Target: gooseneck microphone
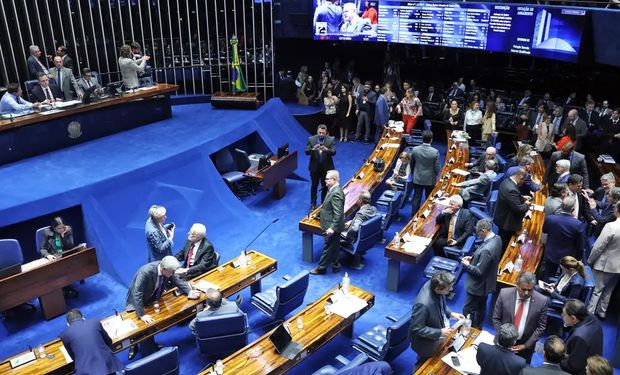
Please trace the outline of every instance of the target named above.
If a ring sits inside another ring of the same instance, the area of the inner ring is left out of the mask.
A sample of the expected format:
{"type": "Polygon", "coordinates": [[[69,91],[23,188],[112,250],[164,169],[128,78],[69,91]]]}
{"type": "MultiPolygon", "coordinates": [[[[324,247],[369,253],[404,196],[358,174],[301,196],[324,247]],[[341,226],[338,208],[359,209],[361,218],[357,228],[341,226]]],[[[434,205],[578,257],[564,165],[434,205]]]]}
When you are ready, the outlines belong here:
{"type": "Polygon", "coordinates": [[[247,244],[243,251],[244,253],[245,254],[250,245],[251,245],[267,230],[270,226],[280,220],[278,219],[280,218],[276,218],[262,229],[262,231],[258,233],[259,234],[247,244]]]}

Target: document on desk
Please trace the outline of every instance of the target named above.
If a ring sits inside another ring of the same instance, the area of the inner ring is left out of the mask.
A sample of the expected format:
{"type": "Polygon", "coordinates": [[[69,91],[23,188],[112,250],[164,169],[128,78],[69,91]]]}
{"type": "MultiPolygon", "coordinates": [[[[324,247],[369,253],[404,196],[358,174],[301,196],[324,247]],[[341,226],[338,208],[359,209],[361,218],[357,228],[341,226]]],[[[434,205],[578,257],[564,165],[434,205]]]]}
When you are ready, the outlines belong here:
{"type": "Polygon", "coordinates": [[[534,210],[539,212],[543,212],[544,210],[544,206],[540,205],[538,205],[534,204],[533,207],[534,210]]]}
{"type": "Polygon", "coordinates": [[[63,112],[65,110],[59,109],[55,109],[47,111],[44,112],[40,112],[41,115],[49,115],[51,114],[63,112]]]}
{"type": "Polygon", "coordinates": [[[494,345],[494,335],[486,331],[481,331],[480,333],[475,340],[473,344],[474,345],[478,345],[483,342],[488,344],[490,345],[494,345]]]}
{"type": "Polygon", "coordinates": [[[417,254],[421,254],[426,248],[430,243],[433,239],[414,235],[410,235],[406,241],[402,246],[403,250],[407,253],[417,254]]]}
{"type": "Polygon", "coordinates": [[[382,147],[387,148],[395,148],[397,149],[401,147],[401,144],[399,143],[386,143],[382,145],[382,147]]]}
{"type": "Polygon", "coordinates": [[[331,311],[345,319],[361,310],[367,306],[367,302],[365,300],[351,294],[347,294],[342,296],[335,302],[331,305],[331,311]]]}
{"type": "Polygon", "coordinates": [[[102,325],[104,329],[112,339],[120,336],[130,332],[137,328],[136,324],[131,320],[123,320],[119,314],[109,319],[102,321],[102,325]]]}
{"type": "Polygon", "coordinates": [[[457,353],[451,352],[442,357],[442,361],[449,365],[449,366],[457,371],[461,374],[467,375],[468,374],[480,374],[481,369],[477,362],[476,357],[477,351],[477,347],[471,346],[462,350],[457,353]],[[459,366],[455,366],[452,359],[453,355],[454,356],[458,357],[460,364],[459,366]]]}
{"type": "Polygon", "coordinates": [[[217,285],[209,282],[205,280],[201,280],[194,284],[194,288],[206,293],[207,289],[214,289],[218,290],[221,288],[217,285]]]}
{"type": "Polygon", "coordinates": [[[21,272],[26,272],[42,266],[46,264],[52,262],[46,258],[41,258],[22,265],[21,268],[21,272]]]}
{"type": "Polygon", "coordinates": [[[71,101],[60,102],[56,102],[55,105],[58,108],[64,108],[73,106],[81,103],[81,100],[69,100],[71,101]]]}
{"type": "Polygon", "coordinates": [[[455,169],[452,169],[452,172],[458,175],[465,176],[471,175],[470,174],[470,172],[468,171],[457,168],[453,168],[455,169]]]}
{"type": "Polygon", "coordinates": [[[60,347],[60,350],[63,355],[65,359],[66,363],[70,363],[74,361],[73,360],[66,349],[64,345],[60,347]]]}

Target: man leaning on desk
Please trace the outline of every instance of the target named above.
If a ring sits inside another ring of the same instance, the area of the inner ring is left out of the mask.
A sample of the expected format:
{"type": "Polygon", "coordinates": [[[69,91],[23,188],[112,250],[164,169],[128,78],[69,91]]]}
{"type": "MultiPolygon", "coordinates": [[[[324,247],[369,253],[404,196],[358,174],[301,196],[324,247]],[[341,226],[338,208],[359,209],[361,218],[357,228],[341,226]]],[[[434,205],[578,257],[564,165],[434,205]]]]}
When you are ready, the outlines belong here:
{"type": "Polygon", "coordinates": [[[27,113],[31,111],[40,107],[41,103],[37,102],[33,103],[27,101],[21,97],[22,93],[23,93],[19,83],[9,83],[7,87],[7,91],[0,100],[0,114],[10,114],[17,115],[27,113]]]}

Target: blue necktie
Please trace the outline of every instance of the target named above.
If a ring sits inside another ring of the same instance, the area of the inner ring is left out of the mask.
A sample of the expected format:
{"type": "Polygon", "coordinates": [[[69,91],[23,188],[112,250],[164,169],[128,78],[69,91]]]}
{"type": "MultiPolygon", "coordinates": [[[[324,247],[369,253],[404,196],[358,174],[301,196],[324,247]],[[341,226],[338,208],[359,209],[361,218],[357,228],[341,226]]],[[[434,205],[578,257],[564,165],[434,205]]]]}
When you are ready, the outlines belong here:
{"type": "Polygon", "coordinates": [[[164,279],[162,275],[158,275],[157,284],[158,285],[155,292],[155,300],[159,300],[163,292],[164,279]]]}

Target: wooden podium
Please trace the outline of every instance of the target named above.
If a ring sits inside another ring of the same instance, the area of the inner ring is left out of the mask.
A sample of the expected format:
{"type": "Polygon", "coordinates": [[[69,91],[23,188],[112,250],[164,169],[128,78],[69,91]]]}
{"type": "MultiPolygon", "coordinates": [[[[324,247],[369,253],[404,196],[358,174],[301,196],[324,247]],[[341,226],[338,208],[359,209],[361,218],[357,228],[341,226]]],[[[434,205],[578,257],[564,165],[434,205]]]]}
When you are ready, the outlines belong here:
{"type": "Polygon", "coordinates": [[[213,107],[227,109],[258,109],[263,103],[260,93],[250,92],[240,93],[234,94],[230,92],[217,91],[211,97],[211,103],[213,107]]]}

